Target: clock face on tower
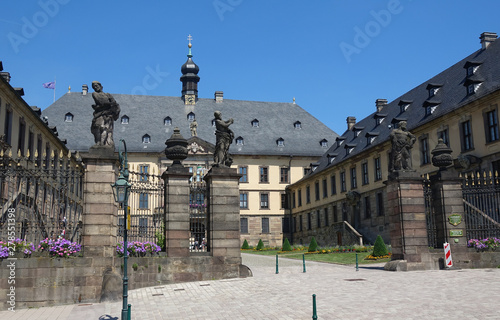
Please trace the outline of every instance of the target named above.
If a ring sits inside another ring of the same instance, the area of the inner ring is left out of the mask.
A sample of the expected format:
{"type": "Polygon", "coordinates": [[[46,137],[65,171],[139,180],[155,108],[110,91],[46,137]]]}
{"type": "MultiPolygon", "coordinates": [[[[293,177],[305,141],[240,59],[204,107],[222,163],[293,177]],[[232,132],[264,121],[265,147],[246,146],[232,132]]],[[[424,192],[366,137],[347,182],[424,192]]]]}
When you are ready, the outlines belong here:
{"type": "Polygon", "coordinates": [[[195,103],[195,96],[193,95],[185,95],[185,104],[188,105],[194,105],[195,103]]]}

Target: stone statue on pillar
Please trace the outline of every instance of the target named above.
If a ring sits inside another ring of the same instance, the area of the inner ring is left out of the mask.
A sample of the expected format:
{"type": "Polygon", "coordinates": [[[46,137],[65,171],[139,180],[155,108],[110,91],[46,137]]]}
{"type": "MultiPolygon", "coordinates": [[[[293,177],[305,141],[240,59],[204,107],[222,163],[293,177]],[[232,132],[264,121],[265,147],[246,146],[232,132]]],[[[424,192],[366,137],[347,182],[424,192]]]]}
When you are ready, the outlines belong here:
{"type": "Polygon", "coordinates": [[[214,155],[214,167],[230,167],[233,161],[232,157],[228,153],[229,148],[234,139],[234,135],[233,131],[228,128],[235,121],[231,118],[226,121],[222,120],[222,116],[220,111],[215,111],[214,113],[215,119],[216,133],[216,143],[214,155]]]}
{"type": "Polygon", "coordinates": [[[92,87],[95,92],[91,93],[95,103],[91,106],[94,109],[93,118],[91,126],[91,131],[94,136],[95,146],[100,147],[105,147],[114,148],[113,134],[114,122],[118,119],[120,112],[120,107],[111,94],[103,92],[101,83],[97,81],[92,81],[92,87]]]}
{"type": "Polygon", "coordinates": [[[412,168],[411,154],[411,150],[416,140],[415,136],[407,130],[407,121],[400,121],[398,128],[393,129],[391,133],[390,132],[390,137],[392,144],[390,155],[390,165],[389,170],[390,172],[405,171],[414,171],[412,168]]]}

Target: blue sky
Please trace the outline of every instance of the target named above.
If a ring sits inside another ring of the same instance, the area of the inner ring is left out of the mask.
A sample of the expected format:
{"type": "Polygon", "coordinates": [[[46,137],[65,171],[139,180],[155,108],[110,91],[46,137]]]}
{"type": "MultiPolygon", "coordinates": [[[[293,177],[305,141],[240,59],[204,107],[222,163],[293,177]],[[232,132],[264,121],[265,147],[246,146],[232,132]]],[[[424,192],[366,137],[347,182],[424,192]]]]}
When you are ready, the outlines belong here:
{"type": "Polygon", "coordinates": [[[294,96],[298,104],[339,134],[345,132],[347,116],[354,116],[359,120],[375,111],[375,100],[382,97],[391,101],[480,48],[479,35],[484,31],[500,33],[500,1],[426,1],[397,0],[383,1],[210,0],[174,1],[103,1],[41,0],[30,1],[2,1],[0,5],[0,58],[6,71],[11,72],[11,86],[24,88],[26,102],[44,109],[53,102],[53,90],[42,88],[42,83],[57,80],[56,99],[68,91],[68,85],[75,91],[81,91],[82,84],[90,85],[93,80],[101,81],[105,91],[112,93],[181,96],[180,67],[186,61],[188,33],[193,37],[193,59],[200,67],[199,97],[212,98],[215,91],[222,90],[226,99],[283,102],[291,102],[294,96]]]}

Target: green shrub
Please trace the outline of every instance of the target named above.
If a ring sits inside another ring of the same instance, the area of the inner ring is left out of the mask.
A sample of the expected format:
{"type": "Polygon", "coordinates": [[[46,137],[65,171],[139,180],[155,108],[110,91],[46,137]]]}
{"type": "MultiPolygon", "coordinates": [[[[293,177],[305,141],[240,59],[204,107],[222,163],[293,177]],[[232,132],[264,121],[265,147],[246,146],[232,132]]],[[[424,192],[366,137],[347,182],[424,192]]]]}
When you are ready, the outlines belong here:
{"type": "Polygon", "coordinates": [[[379,235],[378,235],[374,244],[372,256],[376,257],[381,256],[385,256],[389,254],[387,247],[384,242],[381,236],[379,235]]]}
{"type": "Polygon", "coordinates": [[[256,250],[262,250],[264,248],[264,244],[262,240],[260,239],[258,244],[256,248],[256,250]]]}
{"type": "Polygon", "coordinates": [[[285,238],[285,240],[283,244],[282,251],[292,251],[292,248],[287,238],[285,238]]]}
{"type": "Polygon", "coordinates": [[[245,239],[241,248],[242,249],[250,249],[250,248],[246,239],[245,239]]]}
{"type": "Polygon", "coordinates": [[[311,239],[311,241],[309,245],[308,252],[313,252],[317,251],[318,245],[316,241],[314,235],[311,239]]]}
{"type": "Polygon", "coordinates": [[[137,271],[138,267],[138,266],[135,262],[132,266],[132,268],[135,270],[133,271],[137,271]]]}

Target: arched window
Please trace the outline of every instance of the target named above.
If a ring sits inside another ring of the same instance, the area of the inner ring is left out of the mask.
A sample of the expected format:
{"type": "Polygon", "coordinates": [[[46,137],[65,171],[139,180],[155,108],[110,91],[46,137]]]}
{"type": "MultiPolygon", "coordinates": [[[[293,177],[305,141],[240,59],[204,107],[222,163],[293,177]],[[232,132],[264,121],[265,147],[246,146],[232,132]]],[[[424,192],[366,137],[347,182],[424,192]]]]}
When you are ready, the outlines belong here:
{"type": "Polygon", "coordinates": [[[259,121],[257,119],[253,119],[255,120],[252,120],[251,125],[252,123],[252,127],[259,127],[259,121]]]}
{"type": "Polygon", "coordinates": [[[294,124],[294,128],[296,129],[300,129],[302,128],[301,123],[300,121],[296,121],[294,124]]]}
{"type": "Polygon", "coordinates": [[[195,120],[195,114],[192,112],[190,112],[187,116],[188,121],[192,121],[191,122],[195,120]]]}
{"type": "Polygon", "coordinates": [[[276,142],[279,148],[280,147],[284,147],[284,139],[280,137],[280,138],[276,140],[276,142]]]}
{"type": "Polygon", "coordinates": [[[164,118],[164,125],[167,126],[171,126],[172,124],[172,119],[168,116],[164,118]]]}
{"type": "Polygon", "coordinates": [[[240,135],[239,137],[234,140],[236,140],[236,144],[239,145],[244,145],[244,140],[240,135]]]}
{"type": "Polygon", "coordinates": [[[65,122],[72,122],[73,120],[73,114],[72,114],[68,112],[68,113],[65,114],[65,122]]]}
{"type": "Polygon", "coordinates": [[[121,117],[121,124],[129,124],[129,117],[126,115],[125,115],[121,117]]]}
{"type": "Polygon", "coordinates": [[[142,138],[142,142],[145,143],[150,143],[151,141],[151,137],[147,134],[145,134],[142,138]]]}

